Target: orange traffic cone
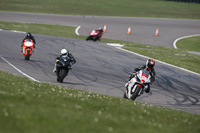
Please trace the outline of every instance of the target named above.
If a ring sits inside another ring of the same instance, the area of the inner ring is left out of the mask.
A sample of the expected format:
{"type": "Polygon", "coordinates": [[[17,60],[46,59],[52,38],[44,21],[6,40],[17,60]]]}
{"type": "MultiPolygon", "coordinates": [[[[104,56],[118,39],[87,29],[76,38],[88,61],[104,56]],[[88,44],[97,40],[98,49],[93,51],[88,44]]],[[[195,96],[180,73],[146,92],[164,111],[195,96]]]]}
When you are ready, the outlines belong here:
{"type": "Polygon", "coordinates": [[[129,26],[127,34],[130,35],[131,33],[131,27],[129,26]]]}
{"type": "Polygon", "coordinates": [[[106,25],[105,23],[103,30],[103,32],[106,32],[106,25]]]}
{"type": "Polygon", "coordinates": [[[159,30],[159,28],[157,28],[155,33],[155,37],[156,36],[160,35],[158,34],[159,30]]]}

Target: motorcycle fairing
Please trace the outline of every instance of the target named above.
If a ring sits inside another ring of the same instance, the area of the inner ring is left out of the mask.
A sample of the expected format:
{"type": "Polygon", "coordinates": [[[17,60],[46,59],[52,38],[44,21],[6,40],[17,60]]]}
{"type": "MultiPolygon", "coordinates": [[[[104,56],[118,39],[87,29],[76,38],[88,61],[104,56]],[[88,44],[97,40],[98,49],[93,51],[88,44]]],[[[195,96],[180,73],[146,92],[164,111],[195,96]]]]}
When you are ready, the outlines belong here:
{"type": "Polygon", "coordinates": [[[26,56],[29,49],[30,53],[28,54],[32,55],[33,51],[33,47],[34,45],[33,40],[29,39],[26,39],[23,44],[23,52],[24,56],[26,56]]]}
{"type": "Polygon", "coordinates": [[[96,36],[98,33],[94,30],[93,29],[90,33],[91,36],[96,36]]]}
{"type": "Polygon", "coordinates": [[[151,76],[147,70],[140,70],[140,71],[136,73],[135,77],[130,80],[129,83],[127,90],[128,91],[127,93],[127,97],[130,99],[132,95],[132,94],[138,86],[141,88],[142,88],[138,94],[140,96],[143,92],[145,90],[148,88],[148,84],[152,83],[151,82],[151,76]]]}

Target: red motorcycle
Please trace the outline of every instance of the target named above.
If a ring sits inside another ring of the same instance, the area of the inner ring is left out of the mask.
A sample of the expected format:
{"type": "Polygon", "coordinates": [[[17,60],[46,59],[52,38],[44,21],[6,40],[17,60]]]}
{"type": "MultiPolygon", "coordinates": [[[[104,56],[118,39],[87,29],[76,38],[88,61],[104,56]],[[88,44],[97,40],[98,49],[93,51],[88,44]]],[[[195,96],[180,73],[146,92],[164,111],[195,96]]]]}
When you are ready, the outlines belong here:
{"type": "Polygon", "coordinates": [[[27,40],[24,40],[22,48],[22,52],[25,57],[25,60],[29,60],[31,55],[32,55],[34,51],[33,48],[34,50],[34,45],[33,40],[29,39],[25,39],[27,40]]]}
{"type": "Polygon", "coordinates": [[[91,40],[95,41],[99,40],[99,42],[101,38],[103,34],[104,33],[97,31],[99,30],[93,30],[89,33],[91,34],[86,38],[86,41],[91,40]]]}

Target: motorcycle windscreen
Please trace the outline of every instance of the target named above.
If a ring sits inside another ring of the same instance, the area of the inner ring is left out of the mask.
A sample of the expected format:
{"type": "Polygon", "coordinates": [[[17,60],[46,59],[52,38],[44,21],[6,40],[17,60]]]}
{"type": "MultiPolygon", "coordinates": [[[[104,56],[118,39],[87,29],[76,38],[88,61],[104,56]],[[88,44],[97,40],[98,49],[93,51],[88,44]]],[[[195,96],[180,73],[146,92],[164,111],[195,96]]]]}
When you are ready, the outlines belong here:
{"type": "Polygon", "coordinates": [[[66,67],[70,65],[70,59],[67,55],[65,56],[61,56],[60,61],[62,63],[63,67],[66,67]]]}
{"type": "Polygon", "coordinates": [[[142,84],[146,82],[150,82],[150,76],[151,78],[149,71],[145,70],[142,70],[140,74],[141,85],[142,84]]]}

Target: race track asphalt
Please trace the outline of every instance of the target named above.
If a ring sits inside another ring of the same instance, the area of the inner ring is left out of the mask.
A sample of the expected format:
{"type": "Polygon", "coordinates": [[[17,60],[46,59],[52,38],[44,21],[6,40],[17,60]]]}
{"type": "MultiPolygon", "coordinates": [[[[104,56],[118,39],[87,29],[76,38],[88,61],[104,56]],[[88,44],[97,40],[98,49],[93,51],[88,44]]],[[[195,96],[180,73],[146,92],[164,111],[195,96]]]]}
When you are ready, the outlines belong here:
{"type": "MultiPolygon", "coordinates": [[[[138,56],[128,52],[109,46],[104,43],[73,39],[49,36],[34,34],[37,42],[35,53],[31,56],[30,61],[25,61],[20,48],[20,44],[25,34],[23,33],[17,33],[9,31],[0,31],[0,43],[1,47],[0,51],[0,55],[23,72],[41,82],[63,85],[63,86],[81,90],[95,92],[102,94],[119,97],[122,97],[124,92],[124,85],[128,76],[134,68],[144,64],[146,62],[146,58],[138,56]],[[63,84],[57,83],[55,74],[52,71],[54,67],[55,58],[60,52],[61,48],[66,48],[73,54],[77,61],[73,68],[65,79],[63,84]]],[[[168,107],[193,113],[200,113],[200,93],[199,76],[179,69],[156,62],[155,70],[157,71],[156,80],[151,87],[151,92],[148,94],[144,94],[136,100],[156,105],[168,107]]],[[[0,12],[0,21],[4,20],[8,21],[31,22],[77,26],[81,23],[83,24],[80,30],[80,34],[88,34],[89,30],[93,29],[93,27],[97,27],[105,22],[108,23],[107,33],[105,33],[105,37],[116,39],[117,35],[119,39],[124,37],[126,39],[136,37],[136,33],[129,36],[125,34],[119,37],[119,31],[111,37],[111,31],[115,31],[117,27],[120,28],[124,27],[133,21],[128,22],[131,18],[126,18],[128,23],[124,23],[124,19],[121,20],[117,18],[101,17],[93,17],[54,15],[56,18],[52,19],[52,15],[38,14],[31,14],[29,17],[22,13],[7,13],[5,17],[5,12],[0,12]],[[100,21],[101,18],[105,18],[105,21],[100,21]],[[123,26],[118,27],[118,24],[124,24],[123,26]],[[10,15],[16,16],[12,19],[10,15]]],[[[162,25],[163,25],[168,32],[165,33],[161,30],[160,36],[156,38],[154,36],[154,30],[151,36],[153,39],[152,41],[148,40],[148,37],[142,36],[146,39],[145,42],[154,43],[151,45],[156,45],[168,47],[172,47],[171,42],[179,36],[191,34],[195,34],[200,31],[198,30],[199,20],[184,20],[183,23],[178,23],[183,20],[162,19],[132,18],[134,22],[138,21],[138,25],[149,27],[153,27],[152,31],[157,27],[156,23],[155,26],[152,21],[155,20],[162,25]],[[171,34],[168,36],[160,37],[162,36],[173,31],[170,27],[171,26],[175,28],[179,27],[178,31],[173,30],[180,34],[171,34]],[[182,29],[180,28],[182,24],[184,25],[191,25],[182,29]],[[184,29],[188,32],[181,33],[184,29]],[[175,26],[173,22],[177,22],[175,26]],[[142,22],[139,20],[145,20],[142,22]]],[[[14,69],[1,58],[0,59],[0,69],[13,74],[23,76],[23,75],[14,69]]],[[[139,35],[139,30],[137,34],[139,35]]]]}
{"type": "Polygon", "coordinates": [[[184,36],[191,35],[200,34],[200,20],[175,19],[155,18],[137,18],[131,17],[133,18],[123,17],[116,17],[82,16],[63,15],[43,14],[19,13],[7,12],[0,12],[0,21],[9,21],[22,22],[35,23],[54,24],[72,26],[76,27],[81,26],[79,33],[87,36],[92,29],[97,29],[104,26],[106,23],[107,29],[107,33],[103,34],[103,38],[108,38],[117,40],[121,40],[139,43],[168,47],[173,47],[173,42],[178,38],[184,36]],[[128,27],[131,26],[131,35],[127,35],[128,27]],[[159,28],[159,36],[155,37],[156,28],[159,28]]]}

